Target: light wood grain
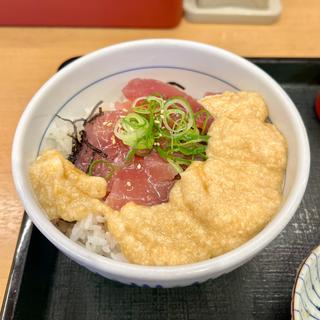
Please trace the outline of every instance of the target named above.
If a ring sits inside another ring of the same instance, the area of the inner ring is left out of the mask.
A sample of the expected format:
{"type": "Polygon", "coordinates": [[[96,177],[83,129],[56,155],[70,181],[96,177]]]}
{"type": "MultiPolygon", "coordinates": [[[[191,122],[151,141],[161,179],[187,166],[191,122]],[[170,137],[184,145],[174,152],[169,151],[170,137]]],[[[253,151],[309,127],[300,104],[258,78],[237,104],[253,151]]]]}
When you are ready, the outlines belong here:
{"type": "Polygon", "coordinates": [[[11,176],[10,156],[13,135],[20,116],[28,102],[37,89],[55,72],[60,63],[70,57],[84,54],[102,47],[123,41],[146,38],[174,38],[194,40],[218,46],[232,51],[240,55],[250,57],[320,57],[320,45],[319,41],[320,27],[319,19],[320,5],[320,0],[283,0],[283,13],[279,21],[272,25],[251,25],[193,24],[184,20],[175,29],[161,30],[115,29],[58,28],[14,28],[6,27],[0,28],[0,117],[1,125],[0,144],[1,148],[0,159],[0,302],[2,300],[19,231],[23,208],[15,192],[11,176]]]}

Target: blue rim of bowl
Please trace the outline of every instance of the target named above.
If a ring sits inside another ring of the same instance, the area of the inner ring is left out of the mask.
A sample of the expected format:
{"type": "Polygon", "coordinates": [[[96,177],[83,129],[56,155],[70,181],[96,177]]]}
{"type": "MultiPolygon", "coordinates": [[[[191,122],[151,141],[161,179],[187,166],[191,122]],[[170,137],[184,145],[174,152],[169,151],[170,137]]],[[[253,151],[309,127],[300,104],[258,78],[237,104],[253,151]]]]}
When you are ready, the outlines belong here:
{"type": "Polygon", "coordinates": [[[45,129],[40,141],[38,148],[37,154],[39,155],[42,144],[47,132],[51,125],[53,121],[60,112],[75,98],[81,93],[98,83],[102,81],[113,77],[122,74],[140,70],[157,69],[171,69],[187,71],[203,75],[219,81],[230,86],[233,90],[239,91],[240,89],[236,86],[231,83],[216,76],[208,73],[189,68],[187,68],[167,65],[152,65],[150,66],[146,66],[128,69],[122,70],[121,71],[106,75],[98,79],[93,81],[79,90],[66,100],[58,109],[49,122],[45,129]]]}
{"type": "MultiPolygon", "coordinates": [[[[296,309],[295,304],[295,300],[298,293],[297,294],[297,289],[298,285],[301,280],[304,282],[304,279],[300,276],[301,274],[307,266],[308,266],[310,270],[310,266],[308,264],[309,258],[310,260],[313,255],[315,255],[318,262],[318,255],[314,252],[320,250],[320,245],[318,245],[311,249],[308,254],[303,260],[300,264],[297,270],[295,278],[295,282],[292,290],[291,297],[291,319],[294,320],[299,320],[304,319],[301,315],[301,314],[300,310],[296,309]],[[298,313],[301,319],[297,319],[296,314],[297,313],[298,313]]],[[[317,320],[320,319],[316,317],[311,314],[309,314],[312,318],[317,320]]]]}

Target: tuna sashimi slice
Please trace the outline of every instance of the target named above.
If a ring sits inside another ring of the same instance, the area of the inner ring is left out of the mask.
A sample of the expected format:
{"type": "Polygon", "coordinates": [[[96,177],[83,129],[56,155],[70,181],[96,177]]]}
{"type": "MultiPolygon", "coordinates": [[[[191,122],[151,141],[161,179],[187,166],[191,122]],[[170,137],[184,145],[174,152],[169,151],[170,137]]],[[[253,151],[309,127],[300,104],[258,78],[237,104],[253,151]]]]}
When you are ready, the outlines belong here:
{"type": "Polygon", "coordinates": [[[106,203],[115,209],[120,209],[125,204],[131,201],[143,205],[153,205],[168,201],[169,193],[174,184],[177,173],[167,162],[160,158],[156,152],[152,152],[151,154],[143,158],[135,157],[134,161],[129,166],[124,166],[115,173],[110,182],[109,187],[110,192],[106,199],[106,203]]]}
{"type": "MultiPolygon", "coordinates": [[[[179,96],[185,98],[190,104],[190,105],[195,113],[205,109],[198,101],[181,90],[169,84],[159,81],[160,80],[136,78],[128,82],[128,84],[124,87],[122,91],[125,97],[129,100],[133,101],[137,98],[154,94],[161,94],[165,100],[169,98],[179,96]]],[[[206,114],[202,114],[197,120],[197,126],[201,129],[206,118],[206,114]]],[[[206,127],[206,131],[214,120],[210,117],[206,127]]]]}
{"type": "MultiPolygon", "coordinates": [[[[108,160],[110,163],[114,163],[120,165],[124,162],[125,157],[128,153],[129,147],[123,144],[120,140],[116,138],[113,132],[115,124],[120,117],[125,114],[124,111],[109,111],[97,116],[84,126],[84,135],[81,148],[76,156],[75,165],[86,173],[90,164],[94,160],[103,159],[108,160]],[[99,149],[102,153],[95,152],[93,148],[99,149]]],[[[102,176],[106,176],[106,167],[100,164],[95,171],[95,175],[102,176]]]]}
{"type": "Polygon", "coordinates": [[[107,155],[108,160],[117,163],[122,163],[126,154],[128,153],[129,147],[123,144],[122,141],[115,137],[113,130],[115,125],[119,118],[125,114],[123,111],[110,111],[103,114],[104,115],[99,116],[92,121],[85,125],[85,130],[87,139],[89,143],[100,150],[107,155]]]}
{"type": "Polygon", "coordinates": [[[177,172],[168,162],[161,158],[157,152],[153,151],[147,156],[143,158],[143,164],[142,164],[145,169],[146,173],[155,181],[164,181],[173,180],[177,174],[177,172]]]}
{"type": "MultiPolygon", "coordinates": [[[[113,170],[107,165],[100,163],[94,167],[93,174],[96,176],[106,177],[112,170],[113,174],[108,184],[108,193],[106,196],[106,201],[113,209],[119,209],[128,202],[132,201],[138,204],[147,205],[159,204],[168,200],[169,193],[174,183],[177,173],[171,165],[160,157],[155,151],[144,157],[135,156],[132,161],[126,163],[125,158],[130,148],[123,144],[122,141],[115,137],[113,132],[115,124],[119,118],[127,112],[122,110],[119,104],[117,110],[103,113],[84,125],[85,132],[81,148],[76,156],[75,165],[84,172],[87,172],[91,162],[95,160],[105,160],[112,166],[113,170]],[[101,152],[95,151],[95,148],[100,150],[101,152]]],[[[123,107],[131,107],[126,102],[123,107]]]]}
{"type": "Polygon", "coordinates": [[[132,101],[126,100],[121,102],[119,101],[115,102],[115,109],[118,111],[124,112],[128,112],[131,108],[132,104],[132,101]]]}

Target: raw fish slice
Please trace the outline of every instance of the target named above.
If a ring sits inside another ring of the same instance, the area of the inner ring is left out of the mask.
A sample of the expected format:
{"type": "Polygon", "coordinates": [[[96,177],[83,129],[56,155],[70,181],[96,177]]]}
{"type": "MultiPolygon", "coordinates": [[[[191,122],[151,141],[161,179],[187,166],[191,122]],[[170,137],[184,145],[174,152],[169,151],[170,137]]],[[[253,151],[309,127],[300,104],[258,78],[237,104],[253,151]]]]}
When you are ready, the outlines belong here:
{"type": "MultiPolygon", "coordinates": [[[[133,101],[137,98],[150,95],[159,94],[165,99],[178,96],[185,98],[189,103],[195,113],[199,111],[204,110],[204,108],[198,101],[181,90],[171,85],[157,80],[151,79],[143,79],[137,78],[128,82],[128,83],[122,90],[125,97],[129,100],[133,101]]],[[[200,115],[197,119],[197,127],[202,128],[207,115],[205,113],[200,115]]],[[[206,132],[214,119],[209,115],[209,118],[206,125],[206,132]]]]}
{"type": "Polygon", "coordinates": [[[129,147],[123,144],[122,141],[115,137],[113,130],[115,125],[119,118],[126,113],[122,111],[109,111],[91,121],[85,125],[85,130],[87,139],[89,143],[103,152],[107,156],[107,160],[111,162],[118,163],[122,163],[129,149],[129,147]]]}
{"type": "MultiPolygon", "coordinates": [[[[95,160],[107,160],[111,166],[100,163],[95,166],[93,172],[94,176],[107,177],[113,170],[113,174],[107,186],[108,192],[106,201],[113,209],[119,209],[128,202],[132,201],[138,204],[147,205],[153,205],[168,201],[169,192],[174,184],[177,173],[169,163],[164,160],[154,151],[143,158],[135,156],[132,162],[126,162],[125,158],[130,148],[123,144],[121,140],[117,139],[113,134],[114,126],[118,119],[128,111],[119,110],[119,104],[117,104],[118,109],[114,111],[106,112],[98,116],[85,125],[85,138],[81,148],[76,157],[75,165],[84,172],[87,172],[91,162],[95,160]],[[92,146],[102,151],[102,154],[93,150],[92,146]]],[[[126,102],[122,107],[131,107],[126,102]]]]}
{"type": "Polygon", "coordinates": [[[136,157],[132,163],[119,169],[112,178],[109,185],[110,192],[106,199],[106,203],[115,209],[120,209],[125,204],[131,201],[140,204],[149,206],[168,201],[169,193],[174,184],[177,173],[173,168],[156,153],[154,152],[144,158],[136,157]]]}
{"type": "MultiPolygon", "coordinates": [[[[129,147],[123,144],[120,140],[116,138],[113,132],[114,126],[117,121],[126,112],[120,110],[105,112],[103,114],[96,117],[85,125],[84,129],[85,131],[85,135],[80,149],[76,157],[75,165],[84,172],[87,172],[90,164],[93,160],[103,159],[118,165],[122,165],[126,155],[128,153],[129,147]],[[94,151],[94,148],[101,150],[101,153],[94,151]]],[[[102,165],[98,165],[95,171],[95,175],[102,176],[106,176],[106,168],[102,165]],[[102,172],[100,172],[99,167],[101,168],[102,172]]]]}

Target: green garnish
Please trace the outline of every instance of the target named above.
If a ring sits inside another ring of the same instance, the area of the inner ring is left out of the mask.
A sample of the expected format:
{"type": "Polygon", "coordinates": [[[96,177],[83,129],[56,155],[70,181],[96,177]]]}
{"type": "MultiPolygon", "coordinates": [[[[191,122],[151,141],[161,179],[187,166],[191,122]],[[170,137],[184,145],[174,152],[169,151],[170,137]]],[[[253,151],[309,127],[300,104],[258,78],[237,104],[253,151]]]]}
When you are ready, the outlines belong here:
{"type": "Polygon", "coordinates": [[[100,159],[98,160],[96,160],[92,161],[88,169],[88,175],[93,176],[94,171],[95,167],[99,164],[103,164],[105,166],[109,169],[109,173],[104,178],[108,181],[112,176],[115,170],[114,166],[106,160],[100,159]]]}
{"type": "Polygon", "coordinates": [[[205,110],[194,113],[188,101],[181,97],[176,97],[166,100],[158,96],[153,95],[146,97],[140,97],[134,101],[131,113],[118,120],[115,126],[114,135],[131,148],[130,149],[125,159],[130,161],[138,150],[150,150],[154,148],[160,156],[169,162],[179,174],[184,170],[181,166],[189,166],[193,160],[205,160],[207,157],[205,153],[209,136],[205,134],[207,123],[211,115],[205,110]],[[196,125],[196,120],[205,113],[205,118],[200,132],[196,125]]]}
{"type": "Polygon", "coordinates": [[[205,121],[204,119],[201,130],[202,135],[205,131],[209,120],[211,116],[209,112],[205,109],[203,107],[203,109],[195,113],[195,120],[196,120],[201,117],[202,114],[206,115],[205,116],[205,121]]]}
{"type": "Polygon", "coordinates": [[[150,149],[153,147],[154,139],[152,133],[152,125],[150,121],[146,118],[142,116],[137,113],[129,113],[128,115],[118,121],[115,126],[114,131],[115,136],[123,141],[123,143],[135,149],[150,149]]]}

